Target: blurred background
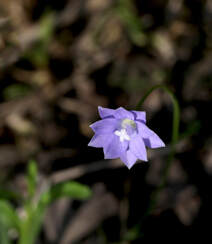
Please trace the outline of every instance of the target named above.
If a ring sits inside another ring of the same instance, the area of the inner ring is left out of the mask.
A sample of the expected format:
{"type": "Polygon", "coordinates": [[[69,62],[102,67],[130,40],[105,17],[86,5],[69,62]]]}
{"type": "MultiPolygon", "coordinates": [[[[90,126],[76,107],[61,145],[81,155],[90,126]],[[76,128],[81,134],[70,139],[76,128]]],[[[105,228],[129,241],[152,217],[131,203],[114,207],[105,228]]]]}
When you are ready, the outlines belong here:
{"type": "MultiPolygon", "coordinates": [[[[27,0],[0,0],[0,198],[9,200],[17,212],[21,212],[22,205],[4,192],[9,191],[26,196],[26,168],[30,158],[35,160],[39,171],[38,192],[43,188],[43,182],[50,180],[54,183],[75,180],[90,187],[93,195],[85,201],[62,198],[50,205],[46,214],[36,244],[59,244],[80,243],[84,244],[125,243],[150,243],[150,241],[178,241],[187,240],[191,242],[198,237],[211,238],[211,226],[207,223],[211,220],[212,128],[211,108],[212,80],[212,0],[206,0],[27,0]],[[153,86],[163,83],[172,90],[177,98],[181,108],[180,139],[176,147],[176,154],[168,174],[166,186],[161,190],[152,213],[140,223],[149,205],[152,192],[158,187],[168,154],[171,139],[173,106],[169,96],[161,89],[155,90],[147,99],[141,109],[147,111],[147,125],[157,133],[168,146],[164,149],[148,150],[149,162],[138,162],[130,171],[118,160],[104,160],[102,149],[90,148],[87,145],[93,134],[88,125],[99,119],[97,109],[99,105],[112,108],[123,107],[133,109],[145,93],[153,86]]],[[[8,230],[12,243],[17,243],[18,234],[8,230]]]]}

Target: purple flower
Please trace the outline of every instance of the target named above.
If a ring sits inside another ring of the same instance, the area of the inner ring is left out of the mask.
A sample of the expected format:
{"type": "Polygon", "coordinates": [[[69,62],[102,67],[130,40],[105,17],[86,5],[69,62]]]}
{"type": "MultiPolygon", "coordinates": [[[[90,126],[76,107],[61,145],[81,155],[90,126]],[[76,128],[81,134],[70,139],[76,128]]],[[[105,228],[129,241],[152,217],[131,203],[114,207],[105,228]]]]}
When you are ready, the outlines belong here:
{"type": "Polygon", "coordinates": [[[105,159],[109,159],[120,158],[125,164],[129,169],[134,165],[137,159],[147,161],[147,157],[146,146],[152,148],[157,148],[165,146],[164,142],[151,130],[146,126],[146,113],[142,111],[128,111],[121,107],[117,109],[112,109],[104,108],[99,106],[98,108],[100,116],[102,119],[90,125],[95,134],[91,140],[88,145],[94,147],[100,148],[102,147],[104,151],[105,159]]]}

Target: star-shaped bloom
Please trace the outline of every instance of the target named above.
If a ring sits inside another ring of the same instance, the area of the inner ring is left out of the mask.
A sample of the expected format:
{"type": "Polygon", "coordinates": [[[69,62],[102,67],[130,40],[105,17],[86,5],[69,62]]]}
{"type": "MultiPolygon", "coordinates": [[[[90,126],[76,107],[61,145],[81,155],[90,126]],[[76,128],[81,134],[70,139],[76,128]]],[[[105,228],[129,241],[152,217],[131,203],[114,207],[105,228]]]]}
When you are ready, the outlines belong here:
{"type": "Polygon", "coordinates": [[[157,148],[165,146],[164,142],[160,139],[158,135],[146,126],[146,113],[142,111],[128,111],[121,107],[117,109],[112,109],[104,108],[99,106],[98,108],[100,116],[102,120],[97,121],[90,126],[95,133],[88,145],[94,147],[99,148],[103,148],[104,152],[105,159],[109,159],[120,158],[129,169],[134,165],[137,159],[147,161],[147,157],[146,146],[150,148],[157,148]]]}

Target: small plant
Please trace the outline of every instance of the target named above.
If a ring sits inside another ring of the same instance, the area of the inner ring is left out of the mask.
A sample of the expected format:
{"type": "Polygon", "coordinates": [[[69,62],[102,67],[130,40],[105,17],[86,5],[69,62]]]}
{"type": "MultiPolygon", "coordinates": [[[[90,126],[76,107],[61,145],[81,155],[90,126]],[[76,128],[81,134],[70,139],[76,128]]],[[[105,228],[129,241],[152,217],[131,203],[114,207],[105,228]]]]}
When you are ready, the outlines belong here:
{"type": "Polygon", "coordinates": [[[26,199],[21,196],[16,196],[16,194],[11,193],[8,195],[13,196],[21,202],[22,213],[20,217],[18,212],[9,201],[2,197],[0,199],[0,244],[11,244],[11,236],[15,236],[18,240],[17,244],[33,244],[35,243],[40,231],[45,213],[49,205],[56,200],[63,197],[70,197],[74,199],[84,200],[91,196],[91,191],[89,187],[81,184],[77,182],[73,181],[66,182],[53,185],[50,184],[39,194],[36,192],[38,180],[38,175],[36,163],[35,161],[31,160],[28,165],[27,174],[27,191],[28,193],[26,199]]]}

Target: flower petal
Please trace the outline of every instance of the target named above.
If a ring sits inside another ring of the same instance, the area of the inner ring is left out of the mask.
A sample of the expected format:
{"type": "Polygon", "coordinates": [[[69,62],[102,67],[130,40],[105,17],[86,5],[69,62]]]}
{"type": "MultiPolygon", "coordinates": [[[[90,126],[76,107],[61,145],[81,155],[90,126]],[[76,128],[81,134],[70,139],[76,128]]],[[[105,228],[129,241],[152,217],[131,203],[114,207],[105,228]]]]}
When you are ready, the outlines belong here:
{"type": "Polygon", "coordinates": [[[145,138],[144,137],[144,142],[147,147],[152,148],[156,148],[165,147],[165,143],[160,139],[158,135],[154,133],[151,137],[145,138]]]}
{"type": "Polygon", "coordinates": [[[110,159],[119,158],[122,153],[127,150],[127,149],[129,142],[125,141],[124,142],[120,142],[119,137],[115,135],[111,135],[113,136],[110,136],[110,142],[109,144],[104,146],[104,151],[105,159],[110,159]]]}
{"type": "Polygon", "coordinates": [[[147,161],[147,155],[146,146],[152,148],[164,147],[165,145],[163,141],[159,137],[156,133],[146,126],[146,113],[143,111],[128,111],[120,106],[118,109],[110,109],[99,106],[98,108],[100,116],[103,119],[94,123],[90,126],[95,133],[88,145],[96,148],[102,147],[104,151],[105,160],[106,159],[120,158],[129,169],[135,164],[137,159],[147,161]],[[123,130],[126,131],[126,136],[123,131],[123,130]]]}
{"type": "Polygon", "coordinates": [[[128,111],[121,107],[117,109],[116,108],[114,115],[115,118],[117,119],[121,119],[128,118],[132,120],[134,120],[134,116],[132,112],[128,111]]]}
{"type": "Polygon", "coordinates": [[[122,156],[121,154],[120,158],[128,168],[129,169],[136,163],[137,159],[137,157],[129,150],[125,151],[127,152],[122,153],[122,156]]]}
{"type": "Polygon", "coordinates": [[[113,132],[117,127],[117,120],[109,118],[107,119],[100,120],[96,122],[91,125],[90,126],[95,133],[102,134],[113,133],[113,132]]]}
{"type": "Polygon", "coordinates": [[[129,149],[137,158],[142,160],[144,161],[148,161],[147,158],[147,154],[144,142],[142,138],[138,135],[134,137],[133,137],[129,143],[129,149]]]}
{"type": "Polygon", "coordinates": [[[109,145],[110,139],[111,141],[110,137],[109,137],[105,134],[95,134],[90,141],[88,145],[88,146],[97,147],[95,148],[100,148],[106,146],[108,143],[109,145]]]}
{"type": "Polygon", "coordinates": [[[154,148],[165,147],[165,145],[164,143],[157,134],[146,126],[145,124],[139,122],[137,123],[138,133],[144,140],[145,145],[150,148],[154,148]]]}
{"type": "Polygon", "coordinates": [[[148,138],[155,134],[152,130],[148,128],[145,124],[141,122],[137,122],[136,125],[137,123],[138,134],[143,138],[148,138]]]}
{"type": "Polygon", "coordinates": [[[104,118],[114,116],[112,115],[116,112],[115,111],[114,109],[104,108],[100,106],[98,106],[98,108],[99,114],[102,119],[104,118]]]}
{"type": "Polygon", "coordinates": [[[134,115],[135,116],[135,120],[140,121],[144,123],[146,123],[146,112],[142,111],[133,111],[135,110],[131,111],[134,115]]]}

